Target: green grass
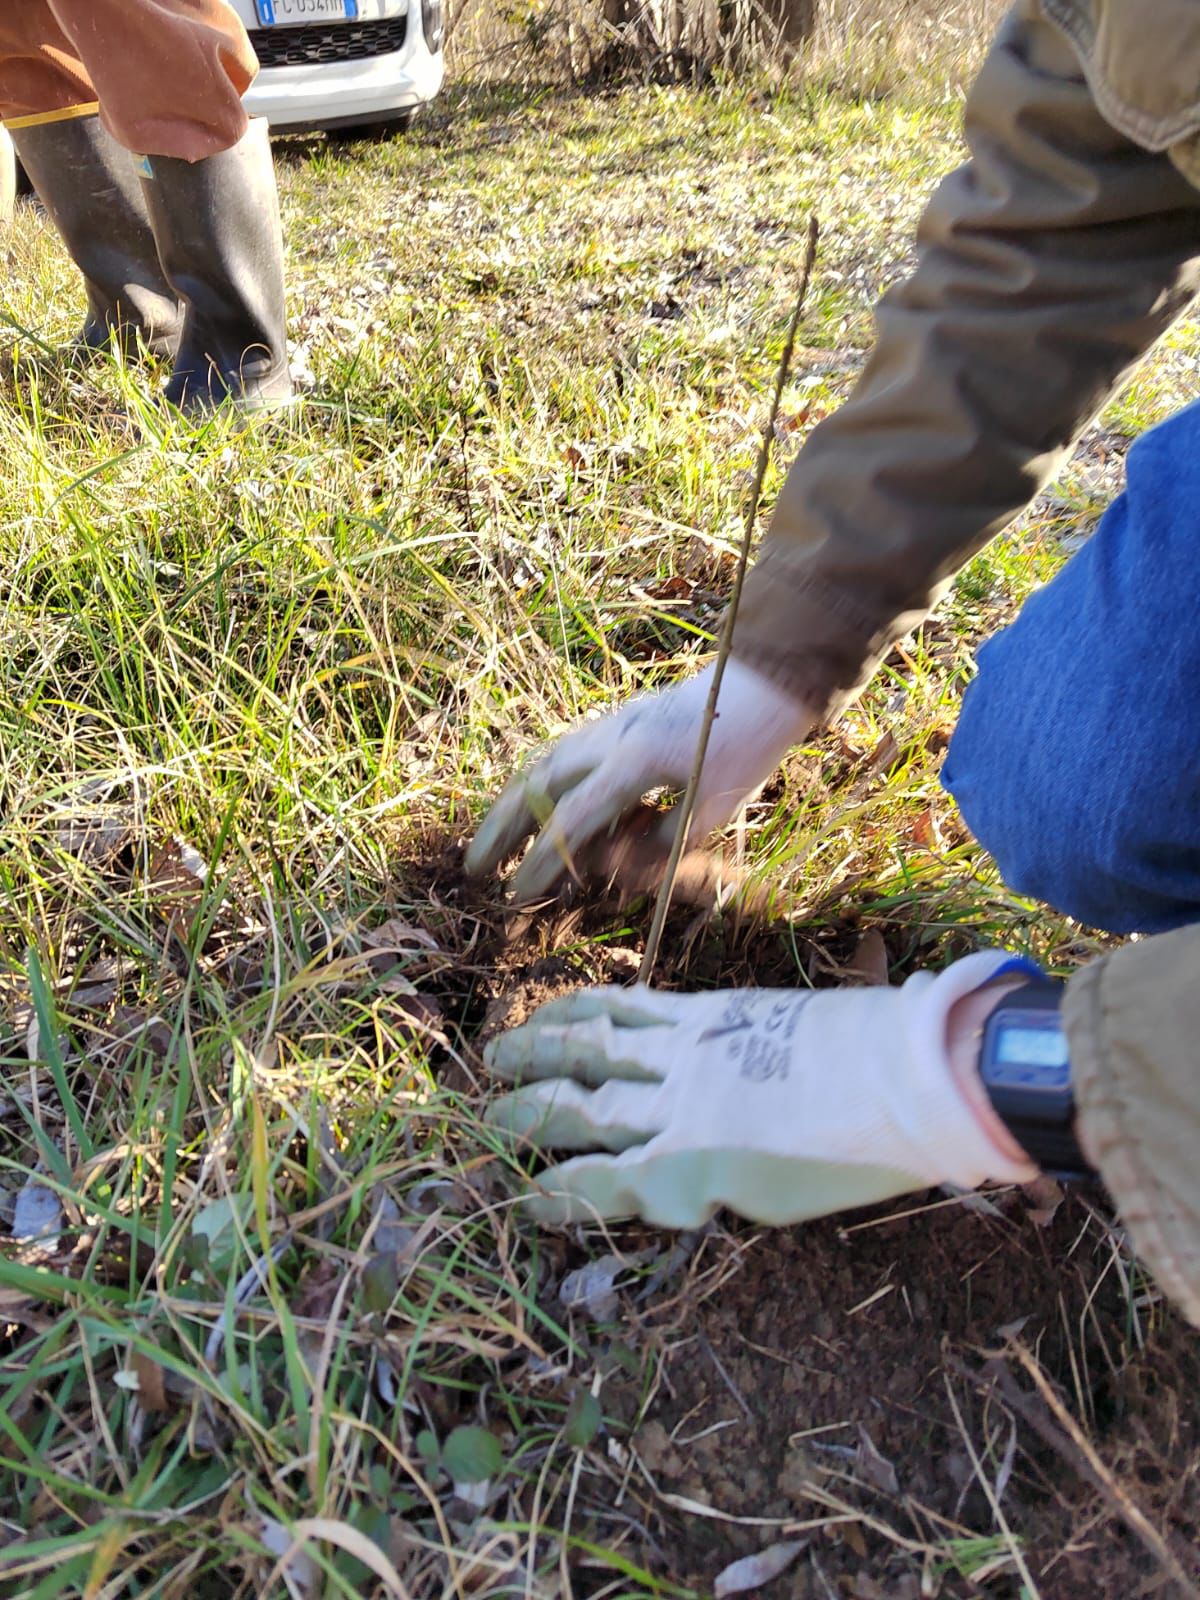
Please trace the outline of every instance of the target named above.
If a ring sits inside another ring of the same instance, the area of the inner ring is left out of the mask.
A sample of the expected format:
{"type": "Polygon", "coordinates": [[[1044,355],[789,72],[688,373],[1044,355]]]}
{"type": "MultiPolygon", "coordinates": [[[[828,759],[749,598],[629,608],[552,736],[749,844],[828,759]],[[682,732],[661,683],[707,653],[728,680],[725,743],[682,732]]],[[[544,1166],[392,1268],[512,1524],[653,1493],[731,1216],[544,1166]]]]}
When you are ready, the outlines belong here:
{"type": "MultiPolygon", "coordinates": [[[[11,237],[6,309],[22,328],[14,387],[0,408],[1,674],[0,1183],[12,1194],[36,1171],[66,1208],[59,1248],[0,1259],[0,1508],[6,1595],[366,1594],[391,1562],[411,1595],[553,1595],[568,1564],[591,1594],[682,1594],[638,1556],[637,1516],[611,1507],[618,1468],[579,1426],[583,1394],[605,1376],[539,1294],[556,1246],[517,1231],[505,1158],[481,1132],[473,1036],[492,990],[485,937],[499,913],[453,899],[450,857],[516,759],[567,721],[677,673],[708,646],[811,210],[825,239],[799,363],[782,408],[802,432],[848,391],[877,292],[901,271],[922,197],[957,156],[956,107],[653,90],[590,100],[500,93],[464,99],[406,139],[348,150],[316,139],[280,147],[293,337],[313,381],[308,405],[282,421],[166,430],[144,401],[146,377],[111,366],[64,376],[38,355],[69,336],[82,306],[74,274],[45,222],[26,209],[11,237]],[[483,1423],[496,1440],[486,1512],[451,1494],[443,1456],[454,1430],[483,1423]],[[461,998],[442,1044],[413,995],[461,998]],[[695,603],[652,597],[664,580],[682,576],[695,603]],[[269,1259],[239,1316],[232,1286],[269,1259]],[[373,953],[363,935],[394,918],[387,951],[373,953]],[[115,400],[142,417],[140,435],[112,417],[115,400]]],[[[1103,502],[1083,464],[1055,501],[971,563],[932,627],[889,667],[839,731],[799,754],[747,823],[743,859],[798,906],[786,933],[802,959],[819,930],[851,915],[884,924],[900,967],[994,939],[1069,965],[1096,941],[1007,892],[935,787],[941,746],[978,640],[1062,561],[1061,532],[1103,502]]],[[[1188,323],[1113,409],[1110,424],[1130,432],[1169,408],[1200,341],[1188,323]]],[[[586,977],[606,943],[641,939],[638,911],[581,935],[567,958],[586,977]]],[[[652,1353],[621,1345],[619,1359],[653,1389],[652,1353]]]]}

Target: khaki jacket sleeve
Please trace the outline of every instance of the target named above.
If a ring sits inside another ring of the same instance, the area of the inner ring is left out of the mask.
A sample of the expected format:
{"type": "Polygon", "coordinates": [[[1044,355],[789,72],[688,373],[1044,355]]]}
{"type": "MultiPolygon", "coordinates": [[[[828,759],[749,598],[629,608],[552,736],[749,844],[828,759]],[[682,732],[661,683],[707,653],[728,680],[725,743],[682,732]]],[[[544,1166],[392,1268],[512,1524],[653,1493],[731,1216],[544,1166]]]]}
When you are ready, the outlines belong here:
{"type": "Polygon", "coordinates": [[[1064,1007],[1081,1142],[1102,1175],[1133,1244],[1163,1290],[1194,1325],[1200,1326],[1200,1007],[1200,925],[1127,945],[1082,969],[1068,982],[1064,1007]]]}
{"type": "Polygon", "coordinates": [[[959,566],[1016,513],[1059,466],[1078,431],[1200,287],[1200,195],[1168,155],[1136,144],[1102,117],[1065,33],[1042,18],[1034,0],[1025,0],[1009,13],[969,98],[965,123],[971,159],[940,186],[919,227],[917,268],[877,309],[877,346],[852,397],[811,435],[788,476],[758,562],[748,577],[734,638],[734,654],[817,707],[832,711],[863,685],[893,641],[919,622],[959,566]]]}

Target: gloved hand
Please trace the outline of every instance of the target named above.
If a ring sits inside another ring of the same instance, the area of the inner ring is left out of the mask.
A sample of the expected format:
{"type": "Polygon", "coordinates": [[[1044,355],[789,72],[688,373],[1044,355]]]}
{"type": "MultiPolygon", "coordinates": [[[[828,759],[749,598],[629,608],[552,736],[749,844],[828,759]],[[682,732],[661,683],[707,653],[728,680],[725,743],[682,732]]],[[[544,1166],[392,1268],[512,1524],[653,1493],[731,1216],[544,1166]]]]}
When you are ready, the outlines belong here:
{"type": "MultiPolygon", "coordinates": [[[[594,839],[612,831],[649,790],[662,786],[683,790],[691,772],[713,666],[669,689],[632,700],[614,713],[565,735],[541,758],[512,778],[492,807],[466,854],[466,868],[471,875],[490,871],[542,827],[511,884],[515,898],[525,901],[549,893],[594,839]]],[[[697,840],[729,819],[813,723],[811,711],[758,673],[731,658],[726,666],[691,828],[691,839],[697,840]]],[[[676,823],[669,812],[658,826],[662,856],[668,852],[676,823]]]]}
{"type": "Polygon", "coordinates": [[[815,991],[735,990],[685,996],[638,987],[589,989],[542,1007],[527,1023],[489,1042],[484,1060],[500,1078],[525,1085],[491,1105],[490,1123],[543,1149],[591,1151],[541,1173],[525,1206],[536,1221],[554,1223],[635,1216],[661,1226],[696,1228],[723,1205],[756,1222],[785,1224],[948,1182],[971,1188],[986,1180],[1027,1182],[1037,1171],[995,1145],[950,1068],[946,1024],[952,1006],[1011,962],[1003,952],[981,952],[936,975],[917,974],[900,987],[815,991]]]}

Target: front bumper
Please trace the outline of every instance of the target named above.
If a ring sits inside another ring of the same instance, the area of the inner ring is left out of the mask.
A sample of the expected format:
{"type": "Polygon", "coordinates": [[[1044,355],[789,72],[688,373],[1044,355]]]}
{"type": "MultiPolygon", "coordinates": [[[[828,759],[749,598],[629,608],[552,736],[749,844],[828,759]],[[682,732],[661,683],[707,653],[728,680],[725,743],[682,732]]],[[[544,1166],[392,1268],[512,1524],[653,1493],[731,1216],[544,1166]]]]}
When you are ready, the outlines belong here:
{"type": "MultiPolygon", "coordinates": [[[[399,117],[436,97],[445,76],[442,52],[431,53],[426,46],[421,21],[421,0],[411,0],[403,47],[383,54],[347,59],[322,59],[320,31],[281,29],[264,38],[252,31],[251,41],[262,48],[263,62],[259,75],[244,97],[249,114],[267,118],[272,127],[282,131],[344,126],[399,117]],[[288,64],[271,65],[272,55],[288,64]],[[307,53],[318,59],[302,59],[307,53]]],[[[324,31],[337,44],[342,37],[331,29],[324,31]]]]}

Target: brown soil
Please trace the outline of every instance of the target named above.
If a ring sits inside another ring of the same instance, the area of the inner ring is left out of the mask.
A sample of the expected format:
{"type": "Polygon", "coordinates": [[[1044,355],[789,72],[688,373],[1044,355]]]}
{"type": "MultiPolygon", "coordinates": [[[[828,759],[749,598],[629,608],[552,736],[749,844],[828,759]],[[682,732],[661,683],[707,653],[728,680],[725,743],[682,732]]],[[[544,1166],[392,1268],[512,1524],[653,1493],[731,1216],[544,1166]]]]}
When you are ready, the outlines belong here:
{"type": "MultiPolygon", "coordinates": [[[[656,1575],[706,1596],[728,1563],[789,1537],[808,1540],[793,1564],[760,1591],[769,1600],[900,1600],[979,1595],[1018,1600],[1032,1594],[1012,1560],[992,1498],[1015,1537],[1041,1600],[1130,1600],[1142,1595],[1200,1595],[1200,1341],[1156,1296],[1123,1252],[1102,1192],[1083,1189],[1067,1196],[1007,1190],[982,1209],[934,1193],[874,1211],[785,1230],[717,1229],[702,1237],[686,1269],[645,1300],[627,1294],[615,1325],[573,1319],[572,1331],[610,1372],[601,1397],[613,1426],[607,1460],[623,1472],[629,1517],[642,1531],[639,1545],[623,1549],[656,1575]],[[605,1353],[622,1347],[653,1351],[657,1374],[651,1396],[605,1353]]],[[[470,955],[463,967],[438,979],[438,999],[462,1041],[475,1049],[492,1032],[520,1021],[542,1000],[588,981],[631,982],[648,920],[644,906],[587,905],[516,917],[459,882],[449,859],[406,880],[429,929],[470,955]]],[[[862,932],[845,919],[808,932],[699,919],[687,908],[673,915],[662,967],[672,985],[794,983],[802,967],[817,982],[847,981],[862,932]]],[[[554,1316],[561,1273],[611,1249],[675,1244],[642,1228],[546,1244],[556,1271],[542,1298],[554,1316]]],[[[907,929],[882,929],[890,956],[905,962],[913,942],[907,929]]],[[[581,1569],[576,1593],[597,1592],[581,1569]]]]}
{"type": "MultiPolygon", "coordinates": [[[[1016,1451],[1000,1505],[1044,1600],[1186,1593],[1165,1578],[1163,1561],[1134,1536],[1093,1479],[1084,1456],[1004,1344],[1013,1327],[1111,1472],[1118,1492],[1138,1507],[1192,1577],[1200,1576],[1200,1431],[1197,1414],[1200,1344],[1175,1318],[1163,1317],[1141,1351],[1128,1339],[1128,1307],[1115,1269],[1092,1296],[1110,1249],[1082,1197],[1065,1202],[1048,1228],[1030,1220],[1024,1195],[1013,1194],[995,1219],[954,1205],[854,1232],[847,1219],[760,1234],[741,1256],[737,1272],[702,1305],[673,1314],[660,1390],[632,1446],[660,1489],[736,1517],[826,1521],[795,1565],[765,1592],[792,1600],[976,1594],[970,1539],[997,1535],[997,1521],[970,1457],[973,1449],[993,1489],[1015,1431],[1016,1451]],[[947,1569],[946,1548],[955,1540],[964,1570],[947,1569]],[[829,1496],[851,1515],[838,1523],[829,1496]]],[[[789,1535],[786,1527],[758,1527],[669,1513],[660,1537],[667,1572],[706,1593],[726,1563],[789,1535]]],[[[988,1595],[1020,1597],[1021,1581],[1008,1562],[986,1585],[988,1595]]]]}

